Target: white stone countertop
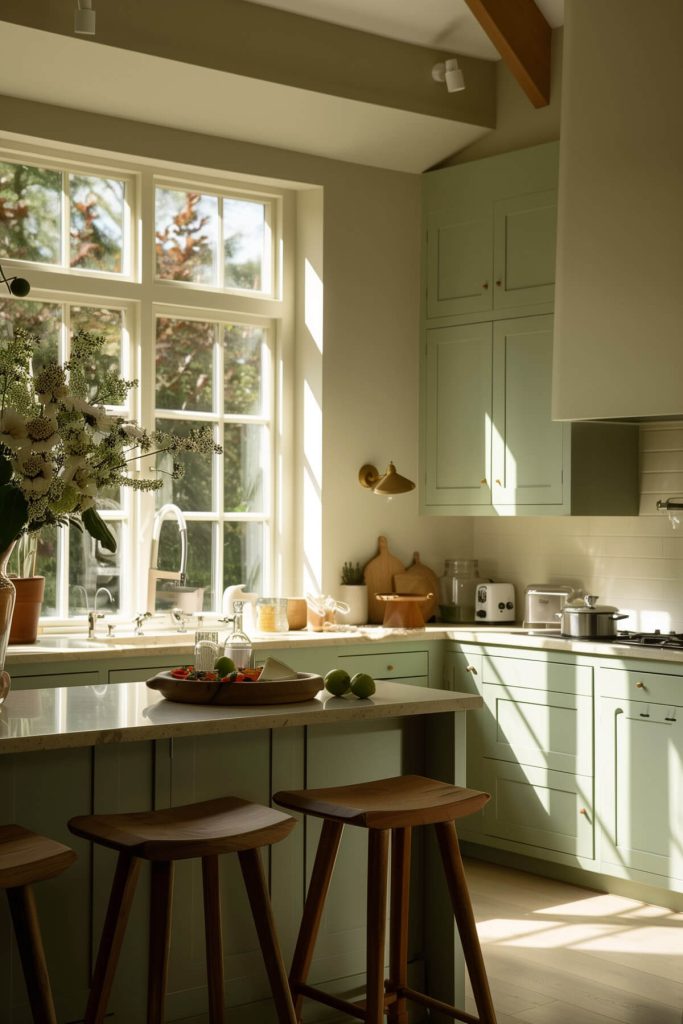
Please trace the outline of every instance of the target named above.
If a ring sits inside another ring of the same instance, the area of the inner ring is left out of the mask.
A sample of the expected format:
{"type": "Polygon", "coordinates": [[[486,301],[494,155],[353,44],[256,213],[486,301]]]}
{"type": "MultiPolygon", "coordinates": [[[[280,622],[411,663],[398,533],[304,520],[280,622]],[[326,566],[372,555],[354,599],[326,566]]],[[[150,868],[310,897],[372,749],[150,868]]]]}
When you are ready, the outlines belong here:
{"type": "Polygon", "coordinates": [[[174,703],[166,700],[156,691],[148,689],[144,682],[37,689],[11,692],[0,710],[0,753],[9,753],[81,747],[143,740],[361,721],[449,712],[459,712],[480,708],[483,703],[480,696],[390,682],[380,682],[373,698],[334,697],[322,690],[314,699],[294,704],[245,707],[226,707],[174,703]]]}
{"type": "MultiPolygon", "coordinates": [[[[599,656],[609,658],[645,660],[683,664],[683,651],[657,649],[651,646],[631,646],[615,643],[566,639],[537,632],[531,634],[521,627],[485,627],[438,624],[419,629],[386,629],[381,626],[360,627],[350,632],[313,632],[304,630],[253,636],[255,651],[294,649],[332,645],[342,646],[366,643],[399,644],[441,639],[483,645],[493,645],[599,656]]],[[[168,655],[169,649],[177,650],[179,663],[191,661],[194,632],[183,633],[150,633],[141,637],[122,634],[113,638],[97,638],[91,641],[83,636],[41,636],[34,645],[16,645],[7,649],[6,666],[11,673],[12,665],[91,661],[110,658],[119,653],[149,657],[158,652],[168,655]]],[[[219,636],[223,639],[224,631],[219,629],[219,636]]]]}

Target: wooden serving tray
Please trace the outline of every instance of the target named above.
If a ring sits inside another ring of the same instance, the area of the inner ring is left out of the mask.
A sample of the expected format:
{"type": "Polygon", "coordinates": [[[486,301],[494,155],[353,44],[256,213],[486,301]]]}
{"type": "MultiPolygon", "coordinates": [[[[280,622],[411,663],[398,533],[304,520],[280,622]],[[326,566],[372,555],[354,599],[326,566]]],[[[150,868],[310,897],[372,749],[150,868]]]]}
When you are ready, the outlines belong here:
{"type": "Polygon", "coordinates": [[[146,681],[147,687],[160,692],[165,699],[173,702],[221,706],[254,705],[272,705],[301,702],[313,699],[324,686],[323,680],[318,674],[298,673],[296,678],[281,681],[228,683],[196,681],[175,678],[169,673],[161,673],[146,681]]]}

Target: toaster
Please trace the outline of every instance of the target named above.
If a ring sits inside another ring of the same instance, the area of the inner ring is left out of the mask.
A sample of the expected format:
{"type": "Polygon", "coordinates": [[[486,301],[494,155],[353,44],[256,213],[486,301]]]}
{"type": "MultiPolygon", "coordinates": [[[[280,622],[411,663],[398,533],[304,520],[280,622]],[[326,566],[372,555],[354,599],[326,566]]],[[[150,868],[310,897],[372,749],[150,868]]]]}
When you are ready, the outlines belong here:
{"type": "Polygon", "coordinates": [[[510,583],[479,583],[476,588],[475,599],[475,621],[483,623],[515,622],[515,596],[514,585],[510,583]]]}

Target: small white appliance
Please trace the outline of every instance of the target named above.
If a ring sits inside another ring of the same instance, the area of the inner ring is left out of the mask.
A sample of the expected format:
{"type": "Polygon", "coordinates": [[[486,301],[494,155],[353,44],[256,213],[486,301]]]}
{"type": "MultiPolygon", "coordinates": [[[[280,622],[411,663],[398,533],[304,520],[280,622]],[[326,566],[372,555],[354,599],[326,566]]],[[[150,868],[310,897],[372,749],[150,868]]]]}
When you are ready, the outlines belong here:
{"type": "Polygon", "coordinates": [[[478,583],[475,598],[475,621],[481,623],[515,622],[515,594],[514,585],[510,583],[478,583]]]}

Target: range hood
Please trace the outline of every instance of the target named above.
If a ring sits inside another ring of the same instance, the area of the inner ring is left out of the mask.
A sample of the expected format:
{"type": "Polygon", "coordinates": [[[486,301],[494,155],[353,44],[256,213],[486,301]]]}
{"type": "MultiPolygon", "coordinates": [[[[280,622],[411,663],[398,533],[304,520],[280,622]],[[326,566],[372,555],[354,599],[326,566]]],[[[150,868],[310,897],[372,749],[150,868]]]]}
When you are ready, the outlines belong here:
{"type": "Polygon", "coordinates": [[[683,418],[683,139],[681,107],[683,76],[680,47],[683,36],[683,5],[680,0],[658,0],[654,5],[632,0],[567,3],[564,39],[553,398],[553,418],[564,420],[683,418]]]}

